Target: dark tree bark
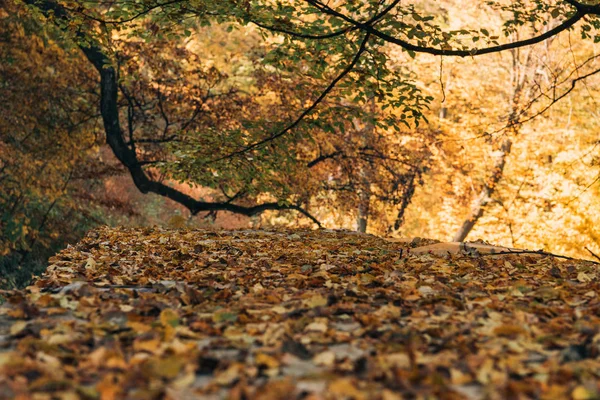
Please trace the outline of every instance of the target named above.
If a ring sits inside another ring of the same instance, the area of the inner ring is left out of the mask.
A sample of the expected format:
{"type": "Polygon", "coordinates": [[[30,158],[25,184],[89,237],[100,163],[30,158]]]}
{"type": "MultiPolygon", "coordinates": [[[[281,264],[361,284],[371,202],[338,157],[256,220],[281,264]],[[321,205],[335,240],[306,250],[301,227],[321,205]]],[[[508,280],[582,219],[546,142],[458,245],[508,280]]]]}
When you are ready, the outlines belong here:
{"type": "Polygon", "coordinates": [[[247,207],[225,202],[207,202],[199,201],[184,193],[160,182],[150,179],[137,159],[135,152],[125,143],[120,125],[118,109],[118,87],[116,73],[114,68],[105,64],[101,52],[94,48],[82,48],[83,52],[99,71],[101,79],[101,110],[106,136],[107,143],[121,163],[128,169],[136,187],[144,194],[154,193],[172,200],[186,207],[194,215],[203,211],[228,211],[249,216],[255,215],[267,210],[297,210],[319,225],[321,224],[316,219],[300,206],[294,205],[287,206],[276,203],[265,203],[255,206],[247,207]]]}
{"type": "Polygon", "coordinates": [[[416,185],[416,179],[419,173],[420,172],[416,171],[412,174],[411,174],[406,184],[400,205],[393,228],[394,230],[398,231],[404,222],[404,218],[405,212],[407,208],[411,201],[415,191],[416,185]]]}
{"type": "Polygon", "coordinates": [[[357,218],[357,232],[366,233],[368,223],[370,204],[370,200],[371,192],[369,188],[370,184],[366,178],[365,181],[361,186],[363,186],[359,192],[359,203],[357,209],[358,213],[357,218]]]}

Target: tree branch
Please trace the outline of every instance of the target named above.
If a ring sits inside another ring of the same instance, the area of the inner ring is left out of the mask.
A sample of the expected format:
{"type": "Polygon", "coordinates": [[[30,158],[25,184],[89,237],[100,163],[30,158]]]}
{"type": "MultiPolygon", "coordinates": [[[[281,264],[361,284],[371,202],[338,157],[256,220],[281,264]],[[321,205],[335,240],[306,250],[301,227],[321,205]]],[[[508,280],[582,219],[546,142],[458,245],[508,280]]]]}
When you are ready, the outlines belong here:
{"type": "MultiPolygon", "coordinates": [[[[581,261],[581,260],[576,258],[552,253],[541,250],[510,250],[506,251],[502,251],[486,253],[482,253],[478,254],[478,257],[490,256],[507,255],[512,255],[531,254],[545,256],[562,259],[568,260],[581,261]]],[[[584,260],[597,265],[600,265],[600,262],[589,260],[584,260]]]]}
{"type": "Polygon", "coordinates": [[[170,5],[182,2],[182,0],[173,0],[162,3],[158,3],[147,8],[128,18],[121,20],[106,20],[99,18],[93,16],[88,14],[82,14],[84,17],[94,21],[109,25],[117,25],[126,23],[131,22],[157,9],[170,5]]]}
{"type": "Polygon", "coordinates": [[[269,136],[269,137],[253,143],[240,150],[235,151],[226,155],[210,161],[212,163],[232,158],[234,156],[243,154],[249,151],[260,147],[286,134],[293,129],[311,112],[315,109],[345,76],[349,74],[358,62],[362,54],[366,50],[366,46],[371,35],[367,33],[364,37],[359,49],[352,60],[336,78],[331,82],[314,102],[300,114],[300,116],[284,129],[276,134],[269,136]]]}
{"type": "Polygon", "coordinates": [[[587,247],[584,247],[591,255],[599,261],[600,261],[600,256],[599,256],[593,252],[586,246],[587,247]]]}
{"type": "Polygon", "coordinates": [[[364,23],[353,19],[342,13],[317,0],[304,0],[325,14],[339,18],[370,34],[390,43],[396,44],[405,49],[417,53],[426,53],[434,55],[447,56],[458,56],[463,57],[480,55],[499,52],[506,50],[529,46],[541,42],[558,34],[572,27],[587,14],[600,15],[600,6],[588,6],[572,1],[566,1],[571,5],[575,7],[576,11],[574,15],[554,28],[545,32],[538,36],[523,40],[505,44],[483,48],[467,50],[441,49],[431,47],[415,45],[406,41],[387,34],[377,29],[371,24],[364,23]]]}
{"type": "MultiPolygon", "coordinates": [[[[315,34],[309,34],[289,29],[263,23],[249,18],[249,22],[250,22],[262,28],[270,31],[284,34],[303,39],[322,40],[337,37],[353,31],[359,29],[356,25],[343,28],[333,32],[325,33],[319,35],[315,34]]],[[[397,5],[399,4],[401,0],[394,0],[393,2],[381,11],[364,23],[368,25],[375,23],[383,17],[397,5]]]]}
{"type": "Polygon", "coordinates": [[[341,29],[337,31],[319,35],[313,34],[309,34],[295,31],[288,29],[262,23],[254,20],[248,21],[254,24],[261,28],[274,32],[280,33],[294,37],[303,39],[320,40],[328,39],[343,35],[347,33],[358,29],[357,27],[353,26],[341,29]]]}
{"type": "MultiPolygon", "coordinates": [[[[110,61],[99,46],[83,41],[78,43],[79,47],[89,61],[98,71],[100,75],[100,90],[101,94],[100,107],[107,142],[116,157],[128,170],[137,188],[144,194],[154,193],[172,200],[186,207],[193,216],[203,211],[227,211],[248,216],[252,216],[268,210],[293,210],[299,212],[321,227],[320,222],[306,210],[299,205],[286,205],[275,202],[265,203],[253,206],[244,206],[223,202],[207,202],[199,201],[184,193],[172,187],[149,178],[138,159],[135,152],[125,142],[119,118],[118,96],[119,90],[116,70],[110,63],[110,61]]],[[[33,0],[28,0],[46,15],[53,12],[56,17],[68,20],[69,15],[62,6],[52,1],[46,1],[38,3],[33,0]]]]}
{"type": "Polygon", "coordinates": [[[326,160],[331,159],[343,154],[343,151],[336,151],[331,153],[318,156],[318,157],[307,163],[307,168],[311,168],[320,163],[326,160]]]}

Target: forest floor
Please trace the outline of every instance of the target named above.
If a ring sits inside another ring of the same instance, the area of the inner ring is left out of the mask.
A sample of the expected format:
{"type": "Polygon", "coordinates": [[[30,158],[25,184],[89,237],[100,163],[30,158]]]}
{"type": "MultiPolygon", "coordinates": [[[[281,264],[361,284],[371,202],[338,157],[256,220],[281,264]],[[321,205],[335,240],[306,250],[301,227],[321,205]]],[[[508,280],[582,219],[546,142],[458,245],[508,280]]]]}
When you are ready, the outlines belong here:
{"type": "Polygon", "coordinates": [[[52,257],[47,272],[24,290],[0,293],[8,300],[0,309],[0,398],[115,399],[295,399],[600,399],[600,269],[596,263],[534,254],[491,254],[485,245],[479,251],[450,245],[451,253],[421,246],[436,244],[429,240],[394,241],[345,231],[227,231],[102,228],[90,232],[80,243],[52,257]]]}

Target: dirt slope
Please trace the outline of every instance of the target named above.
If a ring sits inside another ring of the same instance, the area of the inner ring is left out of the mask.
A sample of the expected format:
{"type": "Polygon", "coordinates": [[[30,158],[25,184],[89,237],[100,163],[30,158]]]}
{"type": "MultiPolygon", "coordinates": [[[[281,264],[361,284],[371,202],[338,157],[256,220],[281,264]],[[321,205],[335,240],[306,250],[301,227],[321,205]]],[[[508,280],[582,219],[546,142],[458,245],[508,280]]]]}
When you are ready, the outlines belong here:
{"type": "Polygon", "coordinates": [[[45,398],[296,399],[529,399],[597,399],[600,395],[600,272],[594,263],[530,255],[487,256],[480,253],[439,255],[407,251],[411,243],[391,242],[372,236],[330,231],[184,231],[152,229],[102,229],[91,232],[77,246],[66,249],[53,258],[46,274],[25,291],[5,293],[8,301],[0,310],[0,398],[45,398]]]}

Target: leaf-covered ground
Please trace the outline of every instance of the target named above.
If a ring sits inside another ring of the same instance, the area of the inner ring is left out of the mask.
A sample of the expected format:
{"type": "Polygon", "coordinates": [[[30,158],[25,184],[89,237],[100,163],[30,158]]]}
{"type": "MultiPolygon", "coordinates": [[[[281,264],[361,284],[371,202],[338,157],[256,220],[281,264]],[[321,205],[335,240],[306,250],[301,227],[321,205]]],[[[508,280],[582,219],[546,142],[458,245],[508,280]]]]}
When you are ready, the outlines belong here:
{"type": "Polygon", "coordinates": [[[90,232],[82,242],[54,256],[46,274],[26,290],[4,293],[7,302],[0,310],[0,398],[179,399],[297,399],[600,399],[600,272],[595,264],[534,255],[478,256],[411,254],[405,245],[366,235],[331,231],[235,231],[225,232],[106,228],[90,232]]]}

